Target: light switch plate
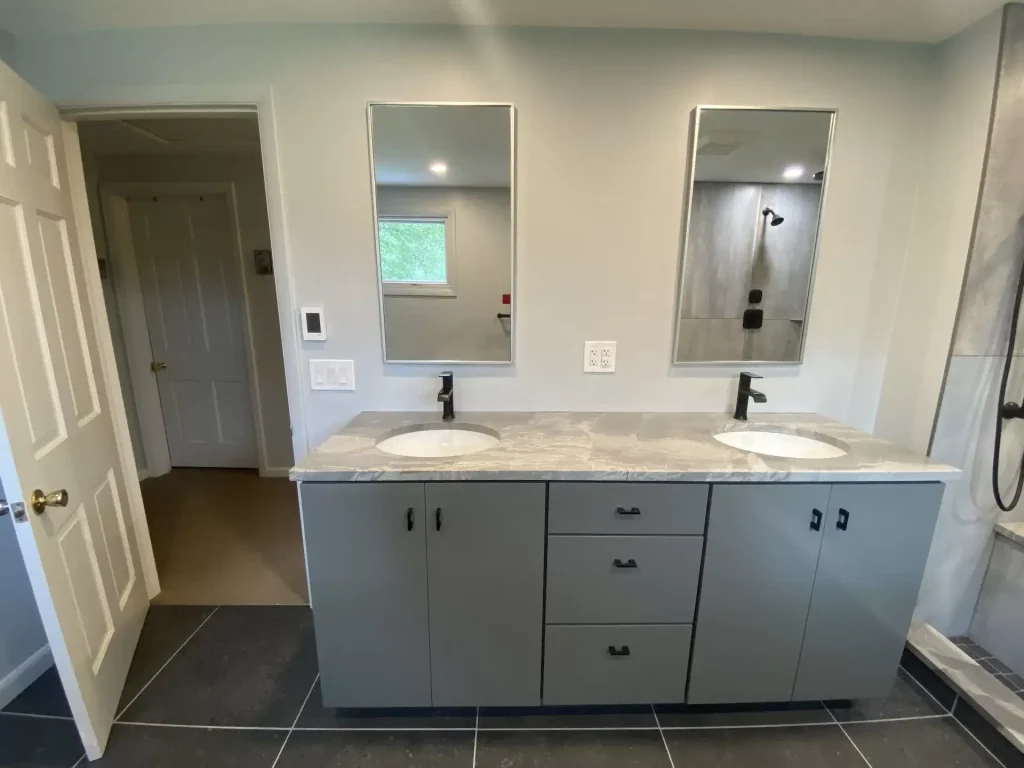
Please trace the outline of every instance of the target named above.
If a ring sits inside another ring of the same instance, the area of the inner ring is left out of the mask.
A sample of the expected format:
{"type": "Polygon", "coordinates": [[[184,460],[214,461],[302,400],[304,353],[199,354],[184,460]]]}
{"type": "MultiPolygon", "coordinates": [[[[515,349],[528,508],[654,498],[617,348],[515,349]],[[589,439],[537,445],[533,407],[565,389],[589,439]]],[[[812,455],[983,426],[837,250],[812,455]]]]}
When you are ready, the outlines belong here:
{"type": "Polygon", "coordinates": [[[586,341],[584,352],[584,372],[614,373],[616,365],[616,341],[586,341]]]}
{"type": "Polygon", "coordinates": [[[312,390],[355,390],[354,371],[354,361],[350,360],[310,359],[310,382],[312,390]]]}

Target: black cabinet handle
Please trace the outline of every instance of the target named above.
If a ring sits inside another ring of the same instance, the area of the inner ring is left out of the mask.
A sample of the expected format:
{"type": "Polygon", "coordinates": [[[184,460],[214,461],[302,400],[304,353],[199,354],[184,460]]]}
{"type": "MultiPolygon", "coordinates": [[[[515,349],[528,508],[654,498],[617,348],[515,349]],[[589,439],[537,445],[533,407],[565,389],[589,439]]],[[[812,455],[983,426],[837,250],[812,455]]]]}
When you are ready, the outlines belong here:
{"type": "Polygon", "coordinates": [[[613,563],[616,568],[622,568],[626,569],[633,568],[638,568],[637,563],[635,559],[630,559],[624,562],[620,559],[616,558],[613,563]]]}
{"type": "Polygon", "coordinates": [[[440,531],[442,526],[442,509],[438,506],[435,513],[435,519],[436,531],[440,531]]]}
{"type": "Polygon", "coordinates": [[[840,508],[839,511],[836,527],[842,531],[846,531],[848,527],[849,517],[849,513],[846,509],[840,508]]]}
{"type": "Polygon", "coordinates": [[[414,508],[411,507],[407,509],[406,517],[407,527],[407,531],[412,531],[414,527],[414,508]]]}
{"type": "Polygon", "coordinates": [[[820,531],[823,517],[822,513],[819,509],[814,509],[812,513],[812,520],[810,525],[810,529],[814,531],[820,531]]]}
{"type": "Polygon", "coordinates": [[[629,509],[620,506],[616,508],[616,514],[620,515],[629,516],[637,516],[641,514],[641,510],[637,507],[633,507],[629,509]]]}
{"type": "Polygon", "coordinates": [[[628,646],[624,645],[617,649],[615,646],[611,645],[608,648],[608,652],[610,656],[630,656],[630,650],[628,646]]]}

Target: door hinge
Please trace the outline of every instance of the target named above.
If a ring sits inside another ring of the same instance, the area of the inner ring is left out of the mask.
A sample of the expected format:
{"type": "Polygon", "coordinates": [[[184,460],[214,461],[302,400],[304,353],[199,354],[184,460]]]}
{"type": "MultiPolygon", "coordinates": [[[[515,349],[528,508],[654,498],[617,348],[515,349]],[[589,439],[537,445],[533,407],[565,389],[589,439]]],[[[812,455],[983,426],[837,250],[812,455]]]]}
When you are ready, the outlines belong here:
{"type": "Polygon", "coordinates": [[[5,501],[0,501],[0,517],[10,513],[17,523],[24,522],[28,520],[25,510],[25,505],[22,501],[9,504],[5,501]]]}

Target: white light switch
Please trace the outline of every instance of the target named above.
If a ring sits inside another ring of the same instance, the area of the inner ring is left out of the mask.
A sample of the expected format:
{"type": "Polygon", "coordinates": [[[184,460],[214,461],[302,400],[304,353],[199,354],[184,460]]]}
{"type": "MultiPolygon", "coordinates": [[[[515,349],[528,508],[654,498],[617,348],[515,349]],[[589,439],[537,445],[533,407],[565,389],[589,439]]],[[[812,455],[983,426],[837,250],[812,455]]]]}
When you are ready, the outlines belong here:
{"type": "Polygon", "coordinates": [[[310,381],[312,390],[355,390],[354,373],[354,361],[348,360],[310,359],[310,381]]]}
{"type": "Polygon", "coordinates": [[[585,345],[584,358],[584,372],[611,373],[615,371],[616,361],[616,341],[586,341],[585,345]]]}

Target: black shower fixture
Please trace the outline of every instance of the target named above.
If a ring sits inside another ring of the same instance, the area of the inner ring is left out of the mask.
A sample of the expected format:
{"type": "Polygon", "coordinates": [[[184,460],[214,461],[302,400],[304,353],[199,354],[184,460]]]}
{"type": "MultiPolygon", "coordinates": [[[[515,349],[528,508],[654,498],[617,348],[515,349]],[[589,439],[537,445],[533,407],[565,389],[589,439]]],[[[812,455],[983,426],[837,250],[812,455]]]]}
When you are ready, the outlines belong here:
{"type": "Polygon", "coordinates": [[[766,206],[762,211],[762,215],[767,217],[771,214],[770,226],[777,226],[783,223],[784,218],[780,216],[772,209],[766,206]]]}
{"type": "Polygon", "coordinates": [[[824,178],[824,170],[821,170],[813,174],[813,180],[818,181],[822,181],[824,178]]]}

